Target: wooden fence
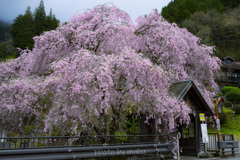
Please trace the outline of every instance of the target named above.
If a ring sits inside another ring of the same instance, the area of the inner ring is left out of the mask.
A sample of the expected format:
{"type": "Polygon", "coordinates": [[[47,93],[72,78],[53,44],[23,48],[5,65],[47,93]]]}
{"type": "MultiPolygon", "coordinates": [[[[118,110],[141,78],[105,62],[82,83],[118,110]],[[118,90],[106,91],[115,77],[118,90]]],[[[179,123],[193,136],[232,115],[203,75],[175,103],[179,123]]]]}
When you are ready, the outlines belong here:
{"type": "MultiPolygon", "coordinates": [[[[208,133],[209,144],[208,142],[207,146],[207,150],[210,151],[214,151],[214,152],[218,150],[218,143],[217,145],[218,141],[218,134],[216,133],[208,133]]],[[[225,141],[234,141],[234,135],[232,134],[220,134],[220,140],[225,141]]]]}

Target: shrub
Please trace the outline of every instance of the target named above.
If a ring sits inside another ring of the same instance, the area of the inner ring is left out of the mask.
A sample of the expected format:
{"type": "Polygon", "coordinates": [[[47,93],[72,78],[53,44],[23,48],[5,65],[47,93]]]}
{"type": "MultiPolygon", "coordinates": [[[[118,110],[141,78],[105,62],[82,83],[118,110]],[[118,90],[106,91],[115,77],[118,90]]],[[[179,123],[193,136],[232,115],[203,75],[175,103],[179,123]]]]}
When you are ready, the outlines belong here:
{"type": "Polygon", "coordinates": [[[232,91],[240,91],[240,89],[237,87],[226,86],[221,89],[222,93],[226,94],[232,91]]]}
{"type": "Polygon", "coordinates": [[[233,106],[233,111],[235,111],[235,114],[240,114],[240,104],[237,104],[233,106]]]}
{"type": "Polygon", "coordinates": [[[229,101],[230,101],[234,104],[240,104],[240,90],[233,90],[229,92],[228,92],[225,97],[226,97],[226,100],[229,101]]]}
{"type": "Polygon", "coordinates": [[[223,112],[219,114],[220,123],[223,124],[225,124],[227,120],[227,114],[223,112]]]}
{"type": "Polygon", "coordinates": [[[224,105],[224,107],[228,108],[232,108],[232,102],[228,101],[225,101],[223,105],[224,105]]]}

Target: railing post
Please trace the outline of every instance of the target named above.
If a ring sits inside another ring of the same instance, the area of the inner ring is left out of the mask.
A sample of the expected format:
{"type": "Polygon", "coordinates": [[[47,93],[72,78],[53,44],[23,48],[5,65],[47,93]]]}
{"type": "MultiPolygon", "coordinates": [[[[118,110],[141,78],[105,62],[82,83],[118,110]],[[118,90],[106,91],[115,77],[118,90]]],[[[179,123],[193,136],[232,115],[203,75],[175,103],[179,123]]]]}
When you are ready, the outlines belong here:
{"type": "Polygon", "coordinates": [[[234,148],[230,148],[232,149],[232,153],[234,156],[234,148]]]}
{"type": "Polygon", "coordinates": [[[21,137],[20,148],[23,148],[22,138],[21,137]]]}
{"type": "Polygon", "coordinates": [[[89,137],[87,136],[86,135],[85,144],[86,147],[89,146],[89,137]]]}
{"type": "Polygon", "coordinates": [[[177,132],[177,148],[178,146],[177,150],[178,154],[177,152],[177,160],[180,160],[180,156],[179,147],[179,137],[177,132]]]}
{"type": "Polygon", "coordinates": [[[136,136],[133,136],[133,144],[136,144],[136,136]]]}
{"type": "Polygon", "coordinates": [[[207,144],[209,143],[204,143],[205,151],[206,154],[207,152],[207,144]]]}
{"type": "Polygon", "coordinates": [[[27,148],[27,144],[28,144],[25,138],[23,144],[23,149],[26,149],[27,148]]]}
{"type": "Polygon", "coordinates": [[[5,148],[5,143],[6,139],[4,139],[3,142],[3,148],[5,148]]]}

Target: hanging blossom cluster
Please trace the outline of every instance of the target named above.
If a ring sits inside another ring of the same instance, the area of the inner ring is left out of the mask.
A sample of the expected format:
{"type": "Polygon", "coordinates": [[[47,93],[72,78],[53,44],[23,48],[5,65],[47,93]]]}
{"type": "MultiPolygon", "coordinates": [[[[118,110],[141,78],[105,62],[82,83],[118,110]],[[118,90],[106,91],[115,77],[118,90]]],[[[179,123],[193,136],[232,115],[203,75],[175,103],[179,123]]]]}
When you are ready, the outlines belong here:
{"type": "Polygon", "coordinates": [[[210,88],[215,85],[214,74],[219,68],[219,59],[213,56],[213,48],[200,44],[199,39],[187,31],[165,21],[160,14],[154,11],[145,17],[139,17],[135,25],[127,13],[110,4],[96,6],[92,9],[75,16],[66,24],[61,25],[55,30],[46,32],[35,38],[35,47],[31,50],[23,50],[20,57],[0,64],[0,115],[2,126],[8,130],[27,135],[26,130],[36,133],[47,133],[53,135],[76,135],[87,129],[87,133],[98,134],[114,134],[117,130],[122,130],[128,115],[133,114],[137,116],[145,115],[147,120],[156,119],[156,127],[163,126],[159,131],[169,132],[169,126],[161,124],[169,124],[169,117],[176,119],[180,124],[189,122],[189,116],[190,110],[184,102],[179,102],[176,98],[169,95],[168,91],[172,82],[189,79],[193,79],[202,90],[206,99],[210,102],[211,96],[210,88]]]}
{"type": "Polygon", "coordinates": [[[212,93],[206,90],[206,89],[210,90],[218,85],[214,82],[216,72],[219,71],[220,67],[219,64],[221,63],[219,58],[214,56],[214,48],[200,43],[200,39],[189,32],[185,28],[183,29],[179,28],[175,23],[168,23],[160,14],[156,12],[152,12],[146,17],[140,17],[136,20],[138,25],[136,31],[135,29],[135,34],[138,38],[138,42],[136,46],[136,49],[143,53],[154,63],[162,67],[168,74],[170,81],[178,81],[190,79],[193,79],[200,89],[210,106],[211,106],[211,101],[212,93]]]}

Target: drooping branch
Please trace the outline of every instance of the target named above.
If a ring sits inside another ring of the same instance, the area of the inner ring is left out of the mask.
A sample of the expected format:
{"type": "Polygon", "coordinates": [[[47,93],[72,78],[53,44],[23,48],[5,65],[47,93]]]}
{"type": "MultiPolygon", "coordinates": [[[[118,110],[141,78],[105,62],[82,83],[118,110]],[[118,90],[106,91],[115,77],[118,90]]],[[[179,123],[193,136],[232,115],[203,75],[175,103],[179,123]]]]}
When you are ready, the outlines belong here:
{"type": "Polygon", "coordinates": [[[153,25],[145,24],[139,28],[135,31],[134,32],[135,35],[137,36],[141,34],[142,35],[148,30],[154,27],[156,27],[156,25],[153,25]]]}

